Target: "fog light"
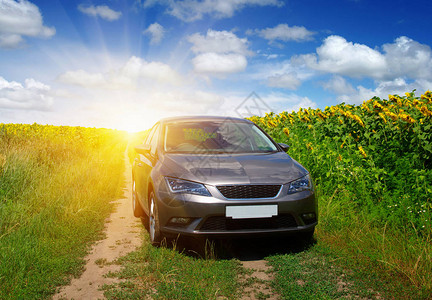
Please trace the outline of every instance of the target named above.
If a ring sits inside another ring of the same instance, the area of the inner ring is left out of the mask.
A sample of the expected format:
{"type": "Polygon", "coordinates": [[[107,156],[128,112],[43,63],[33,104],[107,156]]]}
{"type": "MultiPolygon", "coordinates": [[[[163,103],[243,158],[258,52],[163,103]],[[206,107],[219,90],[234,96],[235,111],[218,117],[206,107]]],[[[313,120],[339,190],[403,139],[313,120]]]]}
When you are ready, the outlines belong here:
{"type": "Polygon", "coordinates": [[[304,213],[306,214],[302,214],[302,218],[305,224],[308,225],[313,223],[316,222],[316,214],[314,213],[304,213]]]}
{"type": "Polygon", "coordinates": [[[180,225],[185,225],[189,224],[191,220],[190,218],[182,217],[174,217],[173,219],[172,217],[169,223],[180,225]]]}

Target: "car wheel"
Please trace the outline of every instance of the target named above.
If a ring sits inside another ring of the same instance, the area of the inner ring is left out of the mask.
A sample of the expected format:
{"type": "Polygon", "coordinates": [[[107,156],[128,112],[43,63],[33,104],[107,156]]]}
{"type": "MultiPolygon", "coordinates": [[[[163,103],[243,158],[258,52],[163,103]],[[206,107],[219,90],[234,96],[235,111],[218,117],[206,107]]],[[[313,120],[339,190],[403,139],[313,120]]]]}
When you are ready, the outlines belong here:
{"type": "Polygon", "coordinates": [[[306,246],[311,245],[314,243],[314,237],[313,239],[315,228],[310,231],[306,232],[302,232],[302,233],[298,235],[298,239],[302,244],[306,246]]]}
{"type": "Polygon", "coordinates": [[[311,241],[313,238],[314,232],[314,228],[313,230],[306,233],[305,234],[304,238],[306,239],[304,240],[311,241]]]}
{"type": "Polygon", "coordinates": [[[160,245],[160,243],[163,237],[160,231],[159,217],[157,205],[155,196],[153,192],[151,192],[149,198],[150,207],[149,212],[149,234],[152,245],[160,245]]]}
{"type": "Polygon", "coordinates": [[[133,180],[132,185],[132,203],[133,213],[135,217],[137,217],[142,218],[145,214],[138,199],[138,197],[136,191],[136,185],[135,180],[133,180]]]}

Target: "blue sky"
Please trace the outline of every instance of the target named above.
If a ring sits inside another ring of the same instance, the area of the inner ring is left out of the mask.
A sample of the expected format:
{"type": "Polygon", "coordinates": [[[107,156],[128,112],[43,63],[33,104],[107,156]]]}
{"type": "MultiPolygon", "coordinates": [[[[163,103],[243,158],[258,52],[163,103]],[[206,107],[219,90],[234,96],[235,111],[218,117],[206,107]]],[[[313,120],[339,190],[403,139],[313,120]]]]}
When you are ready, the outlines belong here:
{"type": "Polygon", "coordinates": [[[416,89],[418,94],[432,88],[432,22],[429,15],[432,10],[432,1],[390,1],[348,0],[331,1],[307,0],[200,0],[58,1],[0,0],[0,123],[33,123],[116,128],[131,130],[146,129],[161,117],[198,114],[244,116],[245,112],[259,113],[269,109],[276,112],[297,110],[301,107],[321,108],[343,102],[357,105],[374,96],[385,97],[389,94],[402,94],[416,89]],[[245,99],[252,94],[256,97],[264,110],[253,110],[245,99]]]}

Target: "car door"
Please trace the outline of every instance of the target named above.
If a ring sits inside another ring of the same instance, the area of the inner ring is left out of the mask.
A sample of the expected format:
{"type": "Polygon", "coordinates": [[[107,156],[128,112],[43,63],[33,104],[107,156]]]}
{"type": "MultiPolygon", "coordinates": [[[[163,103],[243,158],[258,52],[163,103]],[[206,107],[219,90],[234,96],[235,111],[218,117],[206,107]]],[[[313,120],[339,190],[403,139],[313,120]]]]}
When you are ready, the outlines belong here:
{"type": "Polygon", "coordinates": [[[151,130],[144,143],[146,145],[150,146],[150,152],[146,154],[137,154],[134,163],[134,177],[136,185],[136,190],[138,197],[145,212],[148,214],[148,187],[150,179],[151,172],[156,163],[156,152],[159,136],[159,124],[157,123],[151,130]]]}

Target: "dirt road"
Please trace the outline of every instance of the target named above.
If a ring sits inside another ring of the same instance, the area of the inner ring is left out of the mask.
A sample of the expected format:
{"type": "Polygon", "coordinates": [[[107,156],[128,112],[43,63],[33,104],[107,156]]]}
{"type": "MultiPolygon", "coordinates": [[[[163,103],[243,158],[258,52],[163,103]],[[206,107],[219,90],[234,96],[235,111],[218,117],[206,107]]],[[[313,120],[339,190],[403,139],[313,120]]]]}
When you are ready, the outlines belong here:
{"type": "MultiPolygon", "coordinates": [[[[108,273],[118,271],[121,266],[110,263],[134,250],[143,243],[140,234],[144,229],[140,221],[133,216],[131,205],[131,167],[126,158],[126,168],[125,172],[126,186],[124,190],[124,197],[115,201],[116,209],[106,221],[105,226],[105,232],[106,238],[98,242],[93,246],[89,255],[85,257],[86,263],[84,273],[78,278],[74,278],[70,285],[63,287],[52,299],[105,299],[101,287],[105,284],[111,284],[115,282],[119,282],[119,279],[103,277],[108,273]]],[[[245,245],[249,251],[244,251],[243,246],[235,247],[233,255],[241,260],[243,265],[247,269],[252,269],[252,273],[246,276],[245,280],[253,279],[254,283],[245,290],[242,299],[258,299],[257,295],[266,295],[267,299],[276,299],[277,297],[269,288],[269,282],[271,278],[270,268],[262,258],[264,253],[251,252],[255,245],[245,245]]]]}
{"type": "Polygon", "coordinates": [[[93,247],[90,253],[85,259],[87,262],[85,266],[85,270],[81,277],[73,279],[70,285],[64,287],[55,295],[53,299],[104,299],[103,292],[99,289],[105,284],[110,284],[114,282],[118,282],[118,279],[106,278],[103,276],[111,271],[116,271],[121,267],[110,263],[122,256],[134,250],[141,245],[142,241],[140,234],[142,227],[141,222],[133,216],[131,205],[131,167],[127,160],[125,173],[126,187],[124,190],[124,197],[114,202],[116,207],[115,212],[106,220],[105,227],[106,238],[96,243],[93,247]]]}
{"type": "Polygon", "coordinates": [[[253,279],[253,284],[245,288],[244,293],[241,299],[243,300],[247,299],[256,300],[264,298],[270,300],[274,300],[278,299],[278,295],[274,293],[270,287],[270,282],[272,278],[271,268],[267,264],[266,260],[253,260],[251,261],[241,261],[244,268],[252,270],[252,274],[246,276],[245,281],[253,279]]]}

